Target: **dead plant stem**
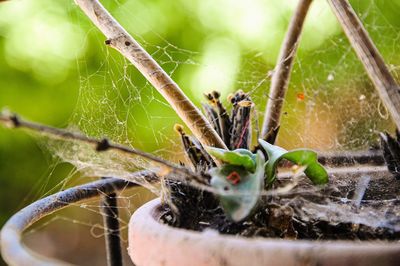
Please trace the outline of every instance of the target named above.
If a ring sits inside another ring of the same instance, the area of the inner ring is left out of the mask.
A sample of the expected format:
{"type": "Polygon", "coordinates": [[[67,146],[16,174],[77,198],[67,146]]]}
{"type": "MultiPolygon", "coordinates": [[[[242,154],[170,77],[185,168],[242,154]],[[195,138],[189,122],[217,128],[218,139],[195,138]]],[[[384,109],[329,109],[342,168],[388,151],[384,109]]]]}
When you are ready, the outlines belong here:
{"type": "Polygon", "coordinates": [[[297,49],[299,43],[304,22],[312,0],[300,0],[292,18],[282,46],[280,52],[277,63],[273,72],[271,86],[267,103],[261,135],[263,139],[267,138],[269,132],[278,128],[281,117],[283,104],[288,87],[291,72],[297,49]]]}
{"type": "Polygon", "coordinates": [[[327,0],[341,25],[351,44],[358,57],[362,63],[366,71],[374,85],[382,101],[386,107],[395,123],[398,130],[400,130],[400,116],[399,112],[400,108],[400,94],[399,87],[386,65],[381,55],[352,7],[348,1],[349,0],[327,0]]]}
{"type": "Polygon", "coordinates": [[[217,133],[199,110],[187,97],[175,82],[171,78],[144,49],[140,45],[112,16],[97,0],[75,0],[76,3],[88,17],[107,38],[106,44],[114,48],[118,51],[134,65],[155,88],[159,91],[189,128],[199,141],[205,146],[211,146],[228,149],[217,133]]]}
{"type": "Polygon", "coordinates": [[[207,184],[205,177],[193,172],[189,169],[175,164],[140,150],[119,144],[110,142],[106,138],[100,139],[93,138],[77,132],[73,132],[66,130],[24,120],[13,114],[8,114],[0,113],[0,123],[18,128],[24,128],[59,139],[66,140],[71,140],[78,141],[93,145],[98,152],[109,150],[113,150],[124,153],[139,156],[163,166],[167,172],[174,172],[182,174],[186,180],[200,184],[207,184]]]}

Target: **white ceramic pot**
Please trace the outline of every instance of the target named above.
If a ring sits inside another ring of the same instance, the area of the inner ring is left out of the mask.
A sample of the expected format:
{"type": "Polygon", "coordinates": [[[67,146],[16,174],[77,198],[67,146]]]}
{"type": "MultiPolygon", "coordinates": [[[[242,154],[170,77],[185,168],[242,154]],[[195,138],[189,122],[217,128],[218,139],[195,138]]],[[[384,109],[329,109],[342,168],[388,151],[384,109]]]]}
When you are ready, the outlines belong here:
{"type": "Polygon", "coordinates": [[[159,209],[160,203],[159,198],[149,202],[137,210],[131,218],[129,226],[129,246],[128,251],[136,266],[157,266],[161,265],[168,266],[217,266],[286,265],[349,265],[353,266],[360,265],[400,265],[400,242],[389,243],[381,241],[368,242],[356,241],[318,241],[290,240],[259,238],[246,238],[227,235],[222,235],[212,231],[200,232],[174,228],[159,222],[160,213],[159,209]]]}

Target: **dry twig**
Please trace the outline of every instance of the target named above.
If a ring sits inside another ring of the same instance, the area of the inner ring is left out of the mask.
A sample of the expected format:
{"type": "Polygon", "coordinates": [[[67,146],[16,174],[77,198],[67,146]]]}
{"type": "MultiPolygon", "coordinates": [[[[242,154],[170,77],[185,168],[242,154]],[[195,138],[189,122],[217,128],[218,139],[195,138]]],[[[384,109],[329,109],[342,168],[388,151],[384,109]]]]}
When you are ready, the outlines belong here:
{"type": "Polygon", "coordinates": [[[150,154],[137,149],[125,146],[117,143],[113,143],[107,140],[106,138],[100,139],[89,137],[83,134],[49,126],[24,120],[13,114],[0,113],[0,123],[13,127],[24,128],[59,139],[66,140],[71,140],[78,141],[93,145],[97,151],[113,150],[124,153],[139,156],[163,166],[168,172],[173,172],[182,174],[184,178],[188,181],[203,184],[207,184],[207,179],[203,176],[196,173],[185,167],[177,165],[150,154]]]}
{"type": "Polygon", "coordinates": [[[286,34],[284,42],[281,48],[277,63],[273,73],[270,91],[265,113],[261,136],[264,140],[267,138],[269,132],[275,131],[279,127],[283,103],[287,90],[293,63],[299,42],[305,18],[312,0],[300,0],[293,16],[291,20],[287,34],[286,34]]]}
{"type": "Polygon", "coordinates": [[[194,134],[199,141],[205,146],[213,146],[226,149],[227,147],[210,124],[199,110],[187,97],[179,87],[157,63],[110,14],[97,0],[75,0],[76,3],[88,17],[103,33],[107,38],[106,44],[116,49],[136,67],[155,88],[159,91],[194,134]]]}
{"type": "Polygon", "coordinates": [[[347,0],[327,0],[341,25],[356,53],[373,83],[382,101],[388,110],[398,129],[400,130],[400,89],[387,67],[382,57],[353,9],[347,0]]]}

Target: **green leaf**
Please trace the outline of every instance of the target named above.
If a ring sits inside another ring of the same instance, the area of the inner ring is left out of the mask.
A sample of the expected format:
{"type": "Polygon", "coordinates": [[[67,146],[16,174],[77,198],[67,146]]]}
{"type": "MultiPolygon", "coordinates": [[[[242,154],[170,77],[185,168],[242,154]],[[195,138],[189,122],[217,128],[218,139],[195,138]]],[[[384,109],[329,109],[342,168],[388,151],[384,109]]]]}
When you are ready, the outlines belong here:
{"type": "Polygon", "coordinates": [[[212,176],[211,181],[211,186],[218,190],[221,204],[225,212],[232,220],[237,222],[242,220],[248,216],[257,204],[261,192],[264,187],[264,172],[265,158],[260,150],[255,157],[257,167],[253,173],[237,165],[225,164],[220,167],[210,169],[209,174],[212,176]],[[228,180],[228,176],[234,172],[236,172],[240,177],[240,183],[234,184],[228,180]]]}
{"type": "Polygon", "coordinates": [[[220,160],[224,163],[237,166],[241,166],[245,168],[245,169],[249,171],[254,172],[256,165],[255,156],[249,150],[243,149],[238,149],[231,151],[223,149],[212,147],[206,147],[207,152],[212,156],[220,160]]]}
{"type": "Polygon", "coordinates": [[[268,162],[266,163],[265,170],[267,181],[268,184],[272,184],[276,178],[277,166],[281,159],[286,159],[298,165],[303,166],[307,166],[304,172],[309,179],[315,184],[324,184],[328,182],[328,174],[325,168],[318,162],[317,157],[317,153],[314,151],[306,149],[299,149],[288,151],[280,147],[272,145],[262,139],[258,139],[260,144],[266,152],[268,156],[268,162]]]}

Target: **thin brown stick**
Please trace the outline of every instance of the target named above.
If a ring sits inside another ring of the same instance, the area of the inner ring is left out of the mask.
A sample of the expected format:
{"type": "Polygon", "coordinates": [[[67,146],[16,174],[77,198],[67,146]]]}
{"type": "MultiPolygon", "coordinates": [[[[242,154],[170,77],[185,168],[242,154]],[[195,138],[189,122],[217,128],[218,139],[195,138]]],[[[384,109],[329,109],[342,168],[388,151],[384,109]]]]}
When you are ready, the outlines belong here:
{"type": "Polygon", "coordinates": [[[307,15],[312,0],[300,0],[294,14],[291,19],[290,25],[285,37],[284,42],[281,48],[277,63],[273,73],[271,85],[262,128],[261,136],[263,139],[267,138],[269,132],[276,130],[279,125],[282,112],[283,103],[287,90],[290,78],[292,68],[295,56],[300,39],[302,30],[306,15],[307,15]]]}
{"type": "Polygon", "coordinates": [[[78,141],[93,145],[97,151],[113,150],[124,153],[139,156],[165,167],[168,172],[174,172],[182,174],[185,179],[196,183],[207,184],[207,178],[191,171],[190,169],[177,165],[150,154],[137,149],[111,142],[106,139],[98,139],[87,136],[83,134],[49,126],[24,120],[13,114],[0,113],[0,124],[4,124],[13,127],[20,128],[24,128],[60,139],[65,140],[71,140],[78,141]]]}
{"type": "Polygon", "coordinates": [[[400,108],[400,93],[398,85],[391,74],[378,50],[357,16],[354,10],[347,0],[327,0],[341,25],[357,55],[364,66],[364,67],[375,87],[382,101],[388,110],[398,129],[400,130],[400,116],[399,112],[400,108]]]}
{"type": "Polygon", "coordinates": [[[185,123],[200,142],[205,146],[212,146],[226,149],[227,147],[210,124],[199,110],[187,97],[179,87],[157,63],[110,14],[97,0],[74,0],[77,4],[88,17],[103,33],[107,38],[106,44],[116,49],[134,65],[155,88],[159,91],[185,123]]]}

